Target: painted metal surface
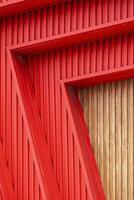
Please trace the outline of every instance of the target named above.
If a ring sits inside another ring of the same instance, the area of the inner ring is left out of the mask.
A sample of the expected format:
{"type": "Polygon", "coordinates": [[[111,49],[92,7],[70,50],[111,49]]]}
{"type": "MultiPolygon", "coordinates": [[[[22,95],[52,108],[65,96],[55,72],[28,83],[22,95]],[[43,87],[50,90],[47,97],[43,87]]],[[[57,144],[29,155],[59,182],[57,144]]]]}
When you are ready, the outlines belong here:
{"type": "Polygon", "coordinates": [[[32,10],[33,9],[39,8],[43,6],[55,4],[62,2],[64,2],[67,0],[1,0],[0,5],[0,17],[2,16],[6,16],[16,13],[14,14],[21,12],[23,12],[30,9],[32,10]]]}
{"type": "MultiPolygon", "coordinates": [[[[8,17],[1,18],[0,44],[1,46],[1,69],[1,96],[0,100],[1,106],[1,130],[0,135],[4,158],[6,162],[6,170],[8,170],[12,183],[12,187],[8,189],[9,194],[13,189],[14,196],[10,199],[34,199],[38,200],[43,199],[62,199],[69,200],[105,199],[105,196],[94,157],[80,105],[77,96],[74,91],[73,87],[82,87],[98,82],[107,81],[111,76],[111,80],[120,79],[133,76],[134,65],[133,60],[133,1],[74,1],[65,2],[17,14],[15,13],[8,17]]],[[[14,12],[18,11],[16,6],[14,12]]]]}

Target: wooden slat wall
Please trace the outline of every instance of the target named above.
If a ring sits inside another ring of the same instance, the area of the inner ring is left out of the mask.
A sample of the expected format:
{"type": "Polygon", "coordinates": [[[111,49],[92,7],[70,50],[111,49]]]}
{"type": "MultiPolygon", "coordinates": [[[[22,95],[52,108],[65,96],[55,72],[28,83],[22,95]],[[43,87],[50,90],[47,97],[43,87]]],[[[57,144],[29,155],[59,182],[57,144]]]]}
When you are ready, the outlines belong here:
{"type": "Polygon", "coordinates": [[[110,83],[98,85],[85,89],[79,90],[80,100],[83,107],[86,123],[89,129],[89,135],[94,150],[95,158],[96,158],[100,174],[106,195],[108,200],[120,199],[125,200],[129,200],[134,199],[134,191],[133,187],[134,183],[134,177],[133,173],[134,165],[133,160],[134,162],[134,129],[133,131],[134,123],[134,116],[133,112],[134,106],[134,100],[133,96],[134,92],[134,79],[128,79],[130,80],[119,81],[114,83],[110,83]]]}
{"type": "MultiPolygon", "coordinates": [[[[26,136],[25,122],[21,111],[16,92],[13,84],[14,82],[11,72],[8,67],[8,62],[5,48],[10,45],[19,44],[74,30],[114,21],[130,17],[134,15],[133,4],[133,0],[119,1],[103,1],[73,0],[73,1],[28,12],[8,17],[1,19],[0,58],[0,72],[1,88],[0,92],[1,112],[1,129],[0,134],[6,161],[11,175],[14,189],[18,199],[44,199],[36,171],[34,161],[28,139],[26,136]],[[25,167],[28,166],[28,172],[25,167]],[[11,151],[7,151],[10,147],[11,151]]],[[[63,199],[71,200],[78,199],[84,199],[88,200],[89,196],[85,182],[81,165],[81,161],[78,154],[70,124],[68,114],[64,105],[64,101],[62,97],[62,93],[57,80],[74,76],[121,67],[132,64],[134,64],[133,55],[134,33],[85,44],[32,57],[24,58],[28,69],[27,75],[31,80],[33,88],[33,99],[39,110],[44,128],[44,132],[49,148],[55,173],[60,190],[63,195],[63,199]]],[[[112,139],[114,136],[114,124],[110,126],[110,121],[114,122],[114,115],[110,115],[109,125],[112,139]]],[[[103,118],[101,118],[100,131],[100,142],[103,142],[103,118]]],[[[106,116],[114,106],[114,102],[111,102],[111,107],[107,107],[106,116]]],[[[128,114],[129,120],[130,128],[132,123],[131,114],[128,114]]],[[[115,190],[113,174],[113,183],[109,191],[115,190]]],[[[103,87],[102,87],[99,94],[101,102],[103,102],[103,98],[101,94],[103,87]]],[[[107,161],[106,167],[112,171],[113,169],[107,161]]],[[[111,158],[114,153],[114,149],[109,151],[111,158]]],[[[100,106],[98,112],[102,114],[103,107],[100,106]]],[[[128,178],[128,183],[130,186],[128,190],[132,190],[132,186],[128,178]]],[[[131,171],[131,164],[129,164],[127,169],[131,171]]],[[[108,95],[106,92],[106,104],[108,101],[108,95]]],[[[99,166],[103,157],[99,157],[99,166]]],[[[103,147],[101,146],[100,152],[103,153],[103,147]]],[[[125,111],[122,117],[126,117],[125,111]]],[[[120,114],[118,113],[118,119],[120,119],[120,114]]],[[[128,137],[130,143],[133,141],[128,137]]],[[[122,137],[126,137],[125,132],[122,137]]],[[[108,119],[105,115],[104,120],[108,119]]],[[[104,150],[106,153],[107,145],[104,150]]],[[[97,105],[97,99],[94,103],[97,105]]],[[[95,120],[92,124],[96,124],[95,120]]],[[[92,114],[88,113],[89,117],[92,114]]],[[[110,89],[112,90],[114,94],[114,89],[110,89]]],[[[123,187],[125,188],[125,181],[123,187]]],[[[133,162],[129,160],[127,162],[133,162]]],[[[113,195],[111,192],[109,195],[113,195]]]]}

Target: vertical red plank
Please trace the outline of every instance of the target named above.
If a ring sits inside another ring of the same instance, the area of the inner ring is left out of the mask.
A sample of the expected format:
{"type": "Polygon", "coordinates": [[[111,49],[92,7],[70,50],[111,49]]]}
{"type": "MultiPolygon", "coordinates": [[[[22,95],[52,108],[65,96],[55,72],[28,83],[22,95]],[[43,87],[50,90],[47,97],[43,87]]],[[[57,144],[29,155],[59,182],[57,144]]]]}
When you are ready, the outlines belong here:
{"type": "Polygon", "coordinates": [[[6,99],[5,94],[6,94],[5,90],[6,82],[5,75],[6,77],[5,64],[5,49],[6,37],[5,39],[6,35],[6,22],[4,19],[2,23],[1,36],[1,126],[2,124],[1,129],[1,138],[2,144],[4,148],[5,151],[5,144],[6,146],[5,141],[6,143],[5,138],[5,121],[6,117],[5,112],[5,108],[6,104],[5,106],[6,99]]]}
{"type": "Polygon", "coordinates": [[[51,125],[50,129],[51,133],[50,131],[51,136],[52,152],[53,164],[54,170],[56,171],[55,167],[56,165],[56,142],[55,144],[56,139],[56,135],[55,128],[56,130],[55,119],[55,71],[54,58],[54,54],[53,51],[50,55],[50,65],[49,69],[50,75],[50,81],[49,85],[50,89],[50,101],[51,105],[50,109],[51,117],[51,125]],[[54,98],[51,98],[52,97],[54,98]]]}
{"type": "Polygon", "coordinates": [[[65,10],[64,12],[65,9],[64,4],[61,4],[59,8],[59,34],[63,34],[65,31],[65,20],[64,22],[65,18],[65,10]]]}
{"type": "Polygon", "coordinates": [[[116,51],[115,47],[116,48],[115,44],[117,43],[115,43],[116,41],[114,37],[109,39],[110,40],[109,43],[109,67],[110,69],[115,67],[115,49],[116,51]]]}
{"type": "MultiPolygon", "coordinates": [[[[12,169],[13,175],[12,173],[13,183],[16,197],[17,199],[18,191],[18,184],[17,180],[18,172],[18,165],[17,167],[18,161],[17,163],[18,153],[17,149],[18,141],[18,136],[17,132],[18,128],[18,115],[17,117],[18,111],[18,98],[16,93],[16,89],[14,83],[14,79],[12,79],[12,169]]],[[[16,16],[12,18],[12,27],[13,41],[12,41],[14,45],[17,44],[17,16],[16,16]]]]}
{"type": "Polygon", "coordinates": [[[45,113],[47,114],[45,114],[47,122],[46,120],[46,135],[47,143],[50,147],[50,142],[49,127],[49,86],[48,88],[49,81],[48,76],[49,78],[48,69],[48,65],[49,67],[48,62],[48,55],[47,53],[44,57],[44,73],[45,79],[44,77],[45,92],[45,106],[46,104],[45,113]]]}
{"type": "Polygon", "coordinates": [[[65,33],[70,32],[71,26],[71,4],[69,1],[65,6],[65,33]]]}
{"type": "MultiPolygon", "coordinates": [[[[7,71],[7,89],[6,93],[7,92],[6,104],[7,110],[6,121],[7,125],[6,123],[7,130],[6,133],[7,131],[6,144],[6,160],[10,171],[11,173],[11,159],[12,155],[11,154],[12,150],[11,141],[11,127],[12,129],[11,121],[12,103],[11,104],[12,100],[11,98],[12,82],[12,75],[10,70],[9,65],[8,59],[6,59],[7,71]]],[[[8,21],[7,26],[7,32],[8,34],[6,36],[7,45],[11,45],[11,38],[12,34],[11,33],[12,29],[11,22],[11,17],[8,21]]]]}
{"type": "MultiPolygon", "coordinates": [[[[62,114],[61,112],[62,117],[61,120],[62,137],[62,146],[66,145],[65,146],[65,148],[62,147],[62,161],[63,159],[62,163],[63,171],[62,170],[63,176],[62,175],[63,181],[63,185],[62,183],[63,190],[65,189],[64,184],[64,177],[67,178],[66,183],[66,189],[68,189],[68,179],[65,175],[66,171],[66,167],[69,165],[66,166],[65,162],[64,164],[64,159],[65,157],[63,156],[66,156],[66,151],[68,147],[66,146],[68,143],[68,139],[67,124],[65,124],[67,121],[66,116],[67,112],[66,114],[66,109],[64,105],[64,100],[62,95],[62,91],[61,94],[61,104],[62,102],[61,109],[62,114]],[[65,132],[63,131],[64,129],[65,131],[65,132]]],[[[67,64],[66,51],[64,48],[61,53],[61,78],[63,78],[63,79],[67,77],[68,73],[67,75],[67,64]]],[[[67,190],[66,192],[68,192],[67,190]]]]}
{"type": "Polygon", "coordinates": [[[102,55],[102,64],[103,70],[107,70],[109,67],[109,61],[110,63],[109,59],[111,58],[111,54],[109,58],[109,39],[105,40],[104,40],[102,44],[103,46],[102,45],[103,50],[102,55]]]}
{"type": "Polygon", "coordinates": [[[128,17],[128,1],[127,0],[125,1],[121,1],[121,18],[124,19],[128,17]]]}
{"type": "Polygon", "coordinates": [[[13,81],[14,81],[12,78],[12,87],[13,85],[12,92],[12,175],[11,173],[13,185],[15,192],[16,196],[17,194],[17,111],[18,107],[17,103],[18,105],[17,97],[13,81]]]}
{"type": "Polygon", "coordinates": [[[45,38],[46,36],[46,25],[47,21],[46,14],[46,8],[43,8],[41,11],[41,38],[45,38]]]}
{"type": "Polygon", "coordinates": [[[18,42],[20,45],[23,41],[24,40],[23,35],[23,16],[21,13],[18,17],[18,42]]]}
{"type": "Polygon", "coordinates": [[[83,1],[78,1],[80,2],[76,4],[78,4],[78,12],[76,18],[77,21],[78,19],[78,29],[84,28],[83,27],[84,19],[83,14],[84,10],[83,9],[83,1]]]}
{"type": "MultiPolygon", "coordinates": [[[[102,0],[102,23],[107,23],[108,22],[108,18],[109,14],[108,9],[109,1],[105,0],[102,0]]],[[[111,2],[112,2],[112,1],[111,0],[111,2]]]]}
{"type": "Polygon", "coordinates": [[[18,42],[18,34],[17,36],[18,30],[17,31],[18,27],[17,26],[18,20],[17,16],[14,16],[12,19],[12,25],[13,39],[13,45],[16,45],[18,42]]]}
{"type": "Polygon", "coordinates": [[[97,50],[97,61],[96,65],[97,69],[98,72],[102,71],[102,66],[103,68],[102,64],[102,60],[103,50],[103,41],[98,41],[96,45],[97,47],[96,46],[97,50]]]}
{"type": "MultiPolygon", "coordinates": [[[[66,109],[64,105],[64,100],[63,98],[61,99],[62,103],[62,107],[61,105],[62,113],[62,123],[61,121],[62,126],[61,129],[65,131],[62,131],[62,154],[63,166],[62,164],[63,170],[63,190],[62,188],[63,192],[64,198],[67,198],[68,196],[68,173],[67,175],[68,171],[68,162],[67,164],[68,156],[67,154],[68,150],[68,137],[67,120],[67,114],[66,109]]],[[[66,60],[67,62],[66,55],[66,51],[64,48],[61,53],[61,64],[62,68],[61,75],[62,78],[66,78],[67,76],[67,65],[66,60]]]]}
{"type": "Polygon", "coordinates": [[[127,59],[128,51],[128,36],[126,35],[127,36],[122,36],[122,40],[121,44],[122,48],[121,63],[121,65],[122,67],[127,65],[128,63],[128,57],[127,59]]]}
{"type": "Polygon", "coordinates": [[[24,42],[28,42],[29,40],[29,32],[30,28],[29,17],[29,13],[25,13],[23,16],[24,19],[23,24],[24,30],[23,28],[24,32],[24,42]]]}
{"type": "Polygon", "coordinates": [[[34,188],[35,190],[34,185],[34,166],[33,159],[31,151],[29,151],[29,175],[28,173],[29,177],[29,192],[28,196],[29,200],[32,199],[34,200],[34,188]]]}
{"type": "Polygon", "coordinates": [[[115,10],[114,8],[115,12],[115,20],[120,20],[121,18],[121,5],[122,1],[120,0],[116,1],[115,2],[115,10]]]}
{"type": "MultiPolygon", "coordinates": [[[[43,67],[43,55],[40,55],[39,58],[39,86],[40,92],[39,90],[40,98],[40,115],[42,123],[43,130],[45,130],[45,124],[46,122],[45,121],[43,109],[44,109],[44,80],[43,67]],[[43,92],[41,92],[42,90],[43,92]]],[[[45,137],[45,131],[43,137],[44,139],[45,137]]]]}
{"type": "Polygon", "coordinates": [[[116,50],[115,57],[115,67],[117,68],[121,67],[121,38],[123,37],[120,36],[118,37],[116,37],[116,48],[115,52],[116,50]]]}
{"type": "Polygon", "coordinates": [[[77,156],[78,152],[77,154],[75,143],[74,146],[74,150],[75,148],[74,154],[74,158],[75,166],[74,171],[75,169],[74,177],[75,175],[75,198],[78,200],[80,200],[81,196],[80,193],[81,195],[80,187],[81,189],[80,180],[80,161],[78,155],[77,156]]]}
{"type": "Polygon", "coordinates": [[[90,44],[88,44],[85,46],[85,50],[84,63],[84,68],[85,74],[89,74],[91,69],[89,68],[91,68],[90,64],[91,60],[90,54],[91,52],[90,53],[91,49],[91,48],[90,44]]]}
{"type": "Polygon", "coordinates": [[[52,148],[51,143],[51,133],[50,135],[51,132],[50,131],[51,127],[50,114],[51,116],[50,111],[50,105],[49,101],[50,95],[50,89],[49,85],[50,81],[49,74],[49,70],[50,60],[49,59],[50,55],[48,52],[46,59],[47,59],[46,70],[46,77],[47,75],[46,80],[46,85],[47,89],[46,87],[47,91],[46,89],[47,93],[47,114],[48,112],[47,117],[48,117],[47,120],[48,127],[47,131],[48,137],[48,142],[50,154],[51,155],[52,148]]]}
{"type": "MultiPolygon", "coordinates": [[[[25,127],[23,127],[23,174],[24,172],[23,177],[23,199],[28,200],[28,192],[29,188],[28,181],[28,156],[29,146],[26,134],[26,130],[25,127]]],[[[23,125],[24,126],[24,122],[23,125]]]]}
{"type": "Polygon", "coordinates": [[[58,11],[59,13],[59,7],[57,4],[54,9],[54,21],[53,25],[54,31],[54,35],[57,35],[59,32],[59,16],[58,11]]]}
{"type": "Polygon", "coordinates": [[[77,21],[77,1],[75,0],[72,2],[72,7],[71,12],[72,10],[71,15],[71,31],[76,30],[78,26],[77,21]]]}
{"type": "Polygon", "coordinates": [[[69,152],[68,151],[69,158],[69,162],[68,160],[69,164],[69,199],[70,199],[74,200],[75,196],[74,195],[74,188],[75,190],[74,185],[74,151],[73,138],[73,134],[70,128],[70,123],[68,123],[68,138],[69,152]]]}
{"type": "Polygon", "coordinates": [[[69,146],[68,139],[68,115],[66,110],[64,106],[63,113],[63,124],[64,130],[65,130],[63,134],[64,134],[63,142],[64,146],[63,151],[63,174],[64,174],[63,178],[65,182],[64,181],[63,188],[63,195],[64,199],[68,199],[69,197],[69,178],[68,174],[69,170],[68,161],[69,160],[68,153],[69,152],[68,147],[69,146]]]}
{"type": "Polygon", "coordinates": [[[128,5],[127,9],[128,17],[132,17],[134,12],[134,4],[133,0],[129,0],[128,2],[127,0],[128,5]]]}
{"type": "Polygon", "coordinates": [[[41,37],[41,17],[40,19],[41,15],[41,11],[39,8],[36,12],[35,10],[35,18],[36,26],[35,33],[36,37],[35,35],[36,40],[40,39],[41,37]]]}
{"type": "Polygon", "coordinates": [[[134,48],[133,44],[134,34],[132,33],[131,32],[128,36],[128,55],[127,53],[128,57],[128,65],[132,65],[133,63],[133,56],[134,48]],[[130,52],[132,53],[129,53],[130,52]]]}
{"type": "Polygon", "coordinates": [[[47,143],[47,123],[46,108],[46,102],[47,96],[45,91],[44,93],[46,85],[45,84],[45,69],[46,65],[45,64],[46,60],[43,54],[42,56],[42,84],[43,92],[42,95],[43,103],[42,107],[43,105],[42,111],[42,115],[43,119],[42,122],[44,126],[43,125],[44,131],[44,138],[47,143]]]}
{"type": "Polygon", "coordinates": [[[91,72],[96,72],[96,42],[92,42],[91,45],[91,59],[92,57],[91,62],[91,72]]]}
{"type": "Polygon", "coordinates": [[[95,2],[96,4],[96,19],[97,25],[102,24],[102,0],[97,0],[99,1],[95,2]]]}
{"type": "Polygon", "coordinates": [[[108,19],[109,17],[109,22],[111,22],[115,20],[115,1],[109,1],[108,12],[109,16],[108,19]]]}
{"type": "Polygon", "coordinates": [[[50,36],[54,35],[53,34],[53,14],[52,10],[53,8],[52,7],[48,7],[47,10],[47,25],[46,29],[47,33],[47,37],[50,36]]]}
{"type": "MultiPolygon", "coordinates": [[[[61,160],[60,163],[61,170],[59,176],[60,174],[61,179],[59,183],[60,189],[62,192],[63,190],[63,186],[64,182],[63,177],[63,142],[64,138],[63,134],[62,123],[64,123],[63,120],[63,105],[61,89],[59,84],[58,82],[59,97],[58,95],[59,101],[58,99],[59,103],[58,105],[59,107],[59,112],[60,118],[57,119],[60,119],[60,133],[59,131],[60,139],[60,153],[59,155],[61,160]]],[[[64,4],[61,4],[59,8],[59,34],[63,34],[65,31],[64,23],[65,21],[65,9],[64,4]]],[[[60,60],[60,67],[58,69],[58,80],[62,78],[62,76],[65,77],[66,70],[66,66],[64,61],[65,57],[63,58],[64,54],[65,56],[64,51],[66,50],[61,50],[60,53],[60,57],[58,63],[60,60]],[[63,55],[62,53],[63,51],[63,55]]]]}
{"type": "Polygon", "coordinates": [[[35,12],[33,11],[32,10],[29,14],[30,24],[29,37],[30,41],[33,41],[35,38],[35,28],[36,30],[35,21],[35,12]]]}
{"type": "MultiPolygon", "coordinates": [[[[79,54],[78,58],[79,56],[78,61],[79,65],[78,63],[79,67],[79,75],[83,75],[85,73],[84,66],[84,57],[85,45],[84,44],[80,46],[79,49],[79,54]]],[[[75,76],[76,76],[76,75],[75,74],[75,76]]]]}
{"type": "Polygon", "coordinates": [[[23,183],[23,125],[22,116],[20,108],[20,106],[18,106],[18,131],[17,129],[18,137],[18,150],[17,148],[18,156],[18,178],[17,176],[18,180],[18,196],[20,197],[17,197],[21,200],[22,200],[23,190],[23,185],[22,187],[23,183]]]}
{"type": "Polygon", "coordinates": [[[90,8],[90,2],[87,0],[84,1],[83,14],[83,16],[84,20],[83,18],[84,24],[84,28],[89,27],[90,19],[90,12],[89,14],[90,8]]]}
{"type": "Polygon", "coordinates": [[[81,182],[80,189],[80,196],[82,200],[86,200],[85,197],[86,190],[85,183],[83,179],[83,175],[82,170],[80,165],[80,178],[81,182]]]}
{"type": "MultiPolygon", "coordinates": [[[[61,90],[59,82],[57,82],[57,93],[56,97],[58,113],[57,114],[57,133],[59,133],[57,139],[58,148],[57,149],[57,164],[58,174],[57,172],[58,178],[57,176],[58,180],[59,187],[62,187],[63,183],[63,179],[62,175],[63,171],[62,172],[63,168],[63,164],[61,159],[62,153],[62,147],[63,143],[62,138],[61,121],[62,117],[61,110],[62,105],[61,96],[61,90]]],[[[60,80],[61,76],[61,57],[59,49],[57,52],[57,73],[56,77],[57,81],[60,80]]]]}
{"type": "Polygon", "coordinates": [[[73,47],[72,50],[72,67],[73,75],[74,77],[78,75],[80,66],[79,66],[78,62],[79,58],[79,53],[80,49],[79,51],[80,47],[73,47]]]}
{"type": "Polygon", "coordinates": [[[91,0],[90,3],[90,26],[92,26],[96,25],[96,2],[93,0],[91,0]]]}

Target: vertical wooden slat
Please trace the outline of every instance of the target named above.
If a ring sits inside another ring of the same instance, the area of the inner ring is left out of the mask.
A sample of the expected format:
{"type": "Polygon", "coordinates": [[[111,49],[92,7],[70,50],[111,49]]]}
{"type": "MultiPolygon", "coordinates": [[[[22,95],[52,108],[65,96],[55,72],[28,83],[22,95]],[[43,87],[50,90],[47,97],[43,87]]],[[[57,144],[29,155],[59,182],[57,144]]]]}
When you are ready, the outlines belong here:
{"type": "MultiPolygon", "coordinates": [[[[121,101],[121,133],[119,133],[121,136],[121,153],[120,151],[121,155],[121,198],[125,200],[127,199],[127,177],[128,179],[127,172],[127,147],[128,149],[127,144],[127,137],[128,139],[127,134],[128,134],[127,127],[127,108],[128,110],[127,105],[127,82],[126,80],[121,83],[121,91],[122,89],[121,94],[122,92],[121,101]]],[[[118,121],[117,122],[118,124],[118,121]]]]}
{"type": "MultiPolygon", "coordinates": [[[[81,105],[82,103],[86,123],[89,129],[89,135],[93,148],[94,153],[97,163],[104,189],[108,200],[117,200],[115,199],[129,200],[134,198],[133,190],[133,180],[134,182],[133,173],[134,165],[133,161],[134,157],[133,136],[133,112],[134,102],[133,98],[134,84],[134,79],[129,79],[127,80],[119,81],[111,83],[102,84],[93,86],[86,89],[81,89],[79,90],[81,105]]],[[[126,62],[124,56],[122,63],[126,62]]]]}
{"type": "Polygon", "coordinates": [[[104,178],[103,173],[104,175],[103,166],[104,165],[103,158],[104,160],[103,155],[104,157],[103,150],[104,146],[103,141],[104,143],[103,130],[103,108],[104,110],[103,105],[103,85],[100,85],[98,90],[98,101],[97,99],[98,107],[98,117],[97,115],[98,119],[97,118],[98,122],[98,130],[97,130],[99,135],[98,140],[98,165],[100,169],[100,173],[101,177],[103,177],[102,179],[104,179],[104,178]]]}
{"type": "Polygon", "coordinates": [[[105,173],[104,178],[104,187],[106,191],[107,197],[107,199],[110,199],[109,192],[109,162],[110,164],[109,157],[109,140],[110,142],[109,135],[109,115],[110,117],[109,108],[109,91],[110,87],[109,84],[106,84],[104,87],[104,99],[103,101],[104,111],[103,115],[104,119],[103,126],[103,130],[104,136],[103,134],[104,140],[104,148],[103,152],[104,156],[104,175],[105,173]]]}
{"type": "Polygon", "coordinates": [[[110,100],[109,104],[110,103],[109,107],[110,113],[109,117],[110,125],[109,129],[110,133],[109,131],[110,136],[109,138],[110,142],[109,143],[109,172],[110,173],[109,176],[110,183],[109,184],[109,195],[111,200],[114,199],[115,199],[115,166],[116,168],[115,163],[115,155],[114,157],[115,153],[115,118],[116,120],[115,115],[115,83],[112,83],[110,89],[110,100]]]}
{"type": "Polygon", "coordinates": [[[134,154],[133,155],[134,149],[134,127],[133,122],[134,124],[134,118],[133,114],[134,110],[134,96],[133,98],[134,92],[134,81],[132,78],[128,83],[128,92],[127,111],[128,122],[127,127],[128,134],[127,141],[128,148],[127,149],[127,163],[128,161],[127,168],[127,176],[128,180],[127,187],[128,188],[127,195],[128,200],[134,198],[133,194],[134,190],[134,180],[133,176],[134,172],[134,154]]]}
{"type": "Polygon", "coordinates": [[[19,199],[22,200],[23,186],[22,187],[23,183],[23,145],[22,147],[23,143],[23,125],[22,116],[20,108],[20,106],[18,106],[18,131],[17,129],[18,133],[18,151],[17,149],[18,153],[18,170],[19,168],[18,173],[18,189],[19,199]]]}

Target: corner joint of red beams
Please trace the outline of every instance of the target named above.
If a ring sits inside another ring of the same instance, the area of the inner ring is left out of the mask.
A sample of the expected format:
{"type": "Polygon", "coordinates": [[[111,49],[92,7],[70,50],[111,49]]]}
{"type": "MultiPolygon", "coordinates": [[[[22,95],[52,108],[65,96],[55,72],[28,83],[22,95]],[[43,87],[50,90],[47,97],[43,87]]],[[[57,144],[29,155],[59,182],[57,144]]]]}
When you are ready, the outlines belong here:
{"type": "Polygon", "coordinates": [[[15,87],[18,97],[23,116],[27,124],[26,124],[28,132],[29,132],[27,136],[30,141],[29,142],[31,146],[32,144],[36,157],[36,161],[35,161],[38,172],[39,171],[41,182],[41,187],[43,191],[43,199],[54,200],[52,199],[58,200],[62,200],[62,197],[60,193],[54,173],[51,161],[48,150],[47,144],[42,140],[41,136],[36,134],[38,132],[42,133],[40,118],[37,111],[34,107],[34,103],[32,103],[32,102],[29,90],[26,89],[29,87],[24,85],[25,81],[23,77],[24,76],[20,74],[23,70],[18,69],[23,67],[23,58],[20,52],[18,54],[17,49],[17,48],[13,46],[14,47],[7,47],[6,49],[9,62],[9,66],[8,66],[12,74],[13,79],[15,87]],[[27,93],[27,99],[25,99],[25,93],[27,93]],[[30,102],[31,106],[29,109],[29,102],[30,102]],[[44,155],[44,159],[42,159],[42,155],[44,155]],[[31,114],[29,113],[32,112],[31,114]]]}
{"type": "MultiPolygon", "coordinates": [[[[85,143],[86,138],[82,137],[82,131],[86,131],[80,128],[84,126],[78,127],[76,121],[76,114],[81,118],[79,111],[79,109],[76,104],[77,111],[74,105],[74,94],[72,88],[75,87],[84,87],[98,83],[105,82],[109,80],[112,81],[117,79],[117,77],[124,78],[128,78],[134,75],[134,65],[131,66],[127,66],[122,69],[118,70],[111,70],[108,72],[95,73],[91,75],[89,74],[68,79],[58,81],[61,86],[65,102],[67,108],[70,112],[70,117],[76,141],[78,145],[78,150],[81,160],[85,175],[86,179],[86,184],[91,196],[90,197],[91,199],[103,197],[103,192],[100,188],[100,183],[98,175],[96,175],[96,171],[92,176],[89,167],[95,162],[91,159],[92,153],[85,143]],[[93,175],[94,175],[95,179],[95,183],[93,183],[93,175]],[[96,194],[98,190],[101,194],[96,194]],[[93,186],[96,184],[97,186],[93,186]]],[[[118,34],[118,28],[125,32],[130,30],[134,24],[134,18],[130,18],[132,19],[121,20],[118,22],[113,23],[99,26],[95,28],[89,28],[76,31],[69,33],[51,37],[46,39],[43,39],[38,41],[34,41],[19,45],[15,46],[7,47],[7,51],[9,62],[10,68],[16,80],[16,86],[20,94],[20,98],[22,98],[22,91],[20,91],[20,85],[18,82],[18,74],[16,74],[16,68],[23,64],[19,61],[22,61],[21,56],[26,55],[36,54],[36,52],[43,52],[54,49],[59,48],[64,48],[69,45],[75,44],[79,41],[81,43],[87,41],[94,40],[105,37],[109,36],[111,34],[110,30],[112,30],[114,34],[118,34]],[[76,42],[74,42],[74,37],[75,39],[76,42]]],[[[62,199],[53,173],[51,163],[48,155],[46,155],[47,161],[47,166],[49,170],[47,176],[49,177],[49,181],[47,178],[47,182],[42,181],[42,185],[45,191],[47,190],[48,199],[53,199],[53,197],[57,197],[57,199],[62,199]],[[47,184],[47,189],[45,188],[47,184]]],[[[39,144],[35,144],[36,148],[36,152],[39,156],[39,154],[42,150],[39,144]]],[[[45,167],[43,162],[39,158],[38,162],[42,164],[44,168],[45,167]]],[[[46,181],[45,173],[45,169],[42,175],[46,181]]],[[[23,106],[24,110],[25,113],[25,106],[23,106]]]]}

